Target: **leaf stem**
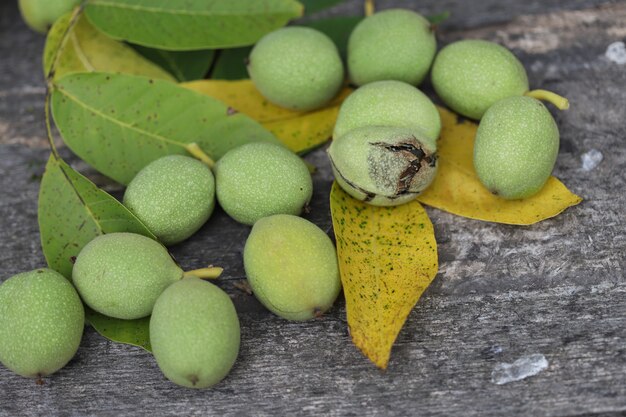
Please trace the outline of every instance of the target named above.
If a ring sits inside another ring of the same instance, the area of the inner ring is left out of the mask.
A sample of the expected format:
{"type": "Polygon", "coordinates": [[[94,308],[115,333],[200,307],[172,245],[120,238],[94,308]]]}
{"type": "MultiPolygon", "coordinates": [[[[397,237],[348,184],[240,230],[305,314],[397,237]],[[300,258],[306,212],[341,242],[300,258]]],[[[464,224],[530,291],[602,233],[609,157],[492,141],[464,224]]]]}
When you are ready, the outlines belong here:
{"type": "Polygon", "coordinates": [[[206,268],[202,268],[184,272],[183,274],[183,278],[190,277],[196,277],[202,279],[215,279],[219,277],[223,271],[223,268],[219,267],[210,266],[206,268]]]}
{"type": "Polygon", "coordinates": [[[551,103],[561,110],[567,110],[569,107],[569,102],[566,98],[554,93],[546,90],[538,89],[537,90],[527,91],[524,95],[543,101],[547,101],[551,103]]]}
{"type": "Polygon", "coordinates": [[[78,21],[83,11],[85,6],[85,2],[81,2],[81,5],[77,6],[72,15],[69,23],[63,35],[62,39],[54,53],[49,71],[46,75],[46,79],[49,89],[52,82],[61,52],[64,48],[69,38],[69,34],[78,21]]]}
{"type": "Polygon", "coordinates": [[[212,169],[213,169],[215,165],[215,161],[211,158],[195,143],[190,143],[185,146],[185,148],[190,154],[204,163],[212,169]]]}
{"type": "Polygon", "coordinates": [[[365,16],[367,17],[373,15],[375,12],[375,1],[373,0],[365,0],[365,16]]]}
{"type": "Polygon", "coordinates": [[[46,92],[44,106],[44,114],[47,136],[52,155],[58,160],[61,159],[56,148],[52,131],[51,124],[50,105],[51,107],[50,99],[54,86],[53,81],[57,64],[59,59],[61,50],[63,49],[69,38],[69,35],[71,31],[76,24],[84,9],[84,1],[74,10],[69,23],[64,33],[60,44],[54,53],[51,65],[46,75],[46,92]]]}
{"type": "Polygon", "coordinates": [[[60,159],[56,146],[54,142],[54,138],[52,132],[51,124],[50,107],[50,101],[51,91],[49,87],[46,92],[45,100],[44,105],[44,115],[46,128],[47,138],[53,155],[56,159],[60,159]]]}

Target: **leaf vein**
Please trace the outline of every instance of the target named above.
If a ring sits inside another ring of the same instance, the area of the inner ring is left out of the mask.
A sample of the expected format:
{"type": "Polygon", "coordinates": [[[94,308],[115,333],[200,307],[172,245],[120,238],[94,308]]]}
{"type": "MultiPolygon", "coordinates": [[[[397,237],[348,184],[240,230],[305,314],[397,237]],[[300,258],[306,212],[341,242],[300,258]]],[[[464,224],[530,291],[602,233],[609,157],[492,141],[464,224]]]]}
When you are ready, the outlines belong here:
{"type": "MultiPolygon", "coordinates": [[[[114,8],[148,12],[153,13],[195,17],[200,16],[210,17],[225,16],[253,16],[270,14],[264,11],[240,12],[220,12],[210,11],[204,12],[200,10],[170,9],[151,6],[135,5],[111,2],[110,1],[92,0],[89,4],[96,6],[104,6],[114,8]]],[[[290,11],[286,10],[274,11],[271,14],[287,14],[290,11]]]]}
{"type": "Polygon", "coordinates": [[[77,38],[74,30],[71,31],[70,38],[73,46],[77,56],[80,61],[87,70],[92,72],[95,71],[95,68],[85,54],[77,38]]]}
{"type": "Polygon", "coordinates": [[[60,170],[61,171],[84,208],[89,216],[96,226],[100,234],[104,234],[101,225],[96,221],[96,217],[87,203],[79,191],[77,187],[66,171],[64,165],[63,167],[62,161],[57,160],[58,165],[60,170]]]}
{"type": "Polygon", "coordinates": [[[92,112],[118,126],[125,129],[132,130],[146,136],[166,143],[185,148],[184,143],[177,142],[156,134],[139,128],[123,121],[113,118],[106,114],[82,101],[77,97],[71,94],[64,89],[59,89],[58,87],[57,91],[87,110],[92,112]]]}

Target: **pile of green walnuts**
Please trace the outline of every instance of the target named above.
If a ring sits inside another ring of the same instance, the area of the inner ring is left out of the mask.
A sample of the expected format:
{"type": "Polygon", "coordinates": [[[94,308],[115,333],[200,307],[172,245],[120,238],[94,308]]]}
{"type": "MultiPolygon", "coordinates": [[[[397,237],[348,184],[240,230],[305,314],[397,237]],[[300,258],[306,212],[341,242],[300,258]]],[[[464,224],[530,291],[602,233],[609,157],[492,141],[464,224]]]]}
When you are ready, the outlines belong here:
{"type": "MultiPolygon", "coordinates": [[[[190,237],[209,219],[217,202],[234,220],[253,226],[243,253],[246,274],[255,296],[271,311],[288,320],[308,320],[330,309],[341,288],[335,247],[325,232],[299,216],[310,201],[313,187],[310,173],[300,158],[277,144],[253,143],[233,149],[211,167],[190,157],[175,155],[156,160],[139,172],[125,191],[124,203],[160,241],[130,233],[116,233],[99,236],[84,247],[76,258],[71,281],[47,268],[15,275],[0,285],[0,362],[22,376],[40,378],[56,372],[72,358],[79,347],[84,325],[84,305],[106,316],[127,320],[150,316],[150,339],[156,361],[166,377],[179,385],[195,388],[211,387],[227,375],[238,356],[240,341],[239,321],[230,297],[219,288],[201,279],[219,276],[219,267],[184,272],[162,245],[173,245],[190,237]]],[[[432,83],[441,100],[457,113],[480,121],[474,149],[474,166],[482,184],[493,193],[505,199],[527,198],[540,190],[553,169],[559,145],[559,132],[551,114],[536,97],[545,98],[565,108],[565,100],[544,90],[530,92],[526,72],[514,55],[502,46],[481,40],[463,40],[450,44],[438,52],[432,24],[416,12],[394,9],[373,14],[357,25],[349,39],[347,65],[350,82],[359,87],[342,103],[328,154],[337,183],[354,198],[379,206],[398,205],[412,200],[429,186],[437,173],[437,142],[441,129],[440,115],[431,100],[417,88],[430,71],[432,83]]],[[[334,98],[345,81],[344,65],[335,45],[327,36],[311,28],[291,26],[266,35],[252,48],[247,71],[260,92],[271,102],[289,109],[308,111],[322,107],[334,98]]]]}
{"type": "MultiPolygon", "coordinates": [[[[413,199],[431,184],[437,169],[437,142],[441,128],[439,113],[430,99],[415,87],[422,82],[430,70],[432,84],[440,99],[455,112],[480,122],[474,150],[474,165],[480,181],[492,193],[506,199],[523,199],[536,194],[543,186],[553,170],[559,146],[558,128],[550,113],[536,97],[549,100],[560,108],[568,108],[567,100],[544,90],[530,91],[526,71],[520,62],[509,50],[495,43],[479,40],[463,40],[450,44],[437,53],[434,29],[427,19],[410,10],[392,9],[369,16],[356,26],[349,39],[347,63],[349,78],[359,88],[345,100],[340,111],[328,153],[337,183],[355,198],[377,205],[398,205],[413,199]]],[[[304,27],[288,27],[267,35],[254,47],[248,67],[251,78],[261,93],[274,104],[296,110],[311,110],[327,104],[336,94],[344,79],[344,67],[335,46],[323,33],[304,27]]]]}

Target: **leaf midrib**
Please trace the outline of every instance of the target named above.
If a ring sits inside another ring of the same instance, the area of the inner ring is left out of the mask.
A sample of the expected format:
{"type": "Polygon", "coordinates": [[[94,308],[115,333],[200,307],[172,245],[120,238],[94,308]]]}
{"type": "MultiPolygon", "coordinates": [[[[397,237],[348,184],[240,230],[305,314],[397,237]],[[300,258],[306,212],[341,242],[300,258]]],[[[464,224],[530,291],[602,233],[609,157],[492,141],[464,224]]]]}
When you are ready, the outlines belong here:
{"type": "Polygon", "coordinates": [[[93,0],[88,3],[95,6],[106,6],[114,8],[148,12],[160,14],[165,14],[189,16],[195,17],[196,16],[214,17],[233,16],[249,16],[277,14],[287,14],[290,12],[285,9],[280,11],[269,12],[271,13],[261,11],[257,12],[240,13],[226,12],[213,12],[193,11],[181,9],[168,9],[151,6],[129,5],[131,4],[109,2],[108,1],[93,0]]]}
{"type": "Polygon", "coordinates": [[[120,127],[132,130],[141,134],[166,143],[186,149],[185,144],[171,140],[157,134],[140,129],[132,125],[111,117],[99,110],[82,101],[77,97],[67,92],[65,89],[56,87],[55,90],[61,94],[62,94],[87,110],[92,112],[120,127]]]}
{"type": "Polygon", "coordinates": [[[86,211],[88,216],[90,217],[95,224],[100,235],[101,234],[105,234],[101,226],[88,203],[87,202],[79,191],[74,181],[66,171],[64,165],[64,161],[58,159],[54,156],[55,160],[60,170],[70,186],[78,198],[80,202],[86,211]]]}
{"type": "Polygon", "coordinates": [[[85,69],[91,72],[95,71],[95,68],[85,53],[78,39],[74,30],[71,31],[70,38],[73,46],[77,56],[82,65],[86,68],[85,69]]]}

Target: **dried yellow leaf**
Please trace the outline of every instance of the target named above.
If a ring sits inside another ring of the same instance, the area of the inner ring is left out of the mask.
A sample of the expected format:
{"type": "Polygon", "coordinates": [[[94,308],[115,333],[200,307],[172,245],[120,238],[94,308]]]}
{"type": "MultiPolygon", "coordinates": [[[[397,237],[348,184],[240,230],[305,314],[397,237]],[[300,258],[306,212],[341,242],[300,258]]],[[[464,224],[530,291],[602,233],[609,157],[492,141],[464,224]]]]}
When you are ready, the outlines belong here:
{"type": "Polygon", "coordinates": [[[215,98],[234,108],[261,123],[287,119],[297,117],[300,113],[277,106],[266,100],[258,91],[250,79],[233,81],[223,80],[202,80],[183,83],[183,86],[215,98]]]}
{"type": "Polygon", "coordinates": [[[563,183],[554,177],[550,177],[543,189],[538,194],[523,200],[506,200],[493,195],[480,183],[473,166],[473,157],[474,139],[477,128],[477,124],[464,120],[460,121],[456,114],[439,107],[442,123],[442,130],[438,143],[439,171],[434,181],[428,189],[417,198],[420,202],[463,217],[493,222],[518,225],[529,225],[556,216],[567,208],[581,202],[582,198],[570,192],[563,183]]]}
{"type": "Polygon", "coordinates": [[[337,244],[340,273],[346,300],[347,320],[353,342],[375,365],[385,370],[388,363],[392,346],[408,315],[422,294],[433,280],[438,270],[437,246],[432,225],[423,207],[416,201],[393,207],[377,207],[366,204],[351,197],[334,182],[331,192],[330,203],[333,223],[337,244]]]}
{"type": "Polygon", "coordinates": [[[247,115],[260,123],[269,130],[291,150],[298,153],[310,150],[324,143],[331,137],[341,102],[349,95],[352,89],[344,88],[337,97],[324,108],[307,112],[298,112],[282,108],[271,103],[260,94],[251,80],[228,81],[224,80],[200,80],[181,84],[185,87],[218,99],[234,109],[247,115]]]}

